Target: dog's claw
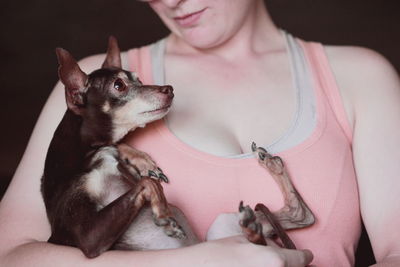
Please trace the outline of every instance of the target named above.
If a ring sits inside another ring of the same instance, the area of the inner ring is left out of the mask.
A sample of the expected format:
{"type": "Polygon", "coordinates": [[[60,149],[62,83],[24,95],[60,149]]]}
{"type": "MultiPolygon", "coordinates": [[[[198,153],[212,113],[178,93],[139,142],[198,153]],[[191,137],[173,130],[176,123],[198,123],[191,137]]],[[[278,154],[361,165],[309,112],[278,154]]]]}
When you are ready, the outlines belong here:
{"type": "Polygon", "coordinates": [[[186,234],[183,229],[173,217],[166,217],[168,218],[159,219],[155,220],[155,224],[164,228],[164,231],[168,236],[179,239],[184,239],[187,237],[186,234]]]}
{"type": "Polygon", "coordinates": [[[252,142],[251,148],[253,152],[256,152],[257,148],[257,146],[255,142],[252,142]]]}
{"type": "Polygon", "coordinates": [[[159,178],[155,172],[151,170],[149,170],[148,173],[149,176],[152,177],[159,178]]]}
{"type": "Polygon", "coordinates": [[[257,148],[266,154],[269,155],[268,151],[264,148],[263,147],[259,147],[257,148]]]}
{"type": "Polygon", "coordinates": [[[160,173],[159,176],[160,179],[166,183],[169,183],[169,180],[167,176],[162,173],[160,173]]]}
{"type": "Polygon", "coordinates": [[[259,152],[257,153],[259,158],[259,159],[263,161],[266,158],[271,157],[271,156],[265,148],[261,147],[257,147],[256,143],[254,142],[252,142],[251,148],[254,153],[259,152]]]}
{"type": "Polygon", "coordinates": [[[244,209],[243,201],[240,201],[239,208],[239,212],[242,212],[244,209]]]}
{"type": "Polygon", "coordinates": [[[168,177],[160,171],[162,170],[158,168],[157,167],[157,171],[149,170],[148,171],[148,176],[151,177],[155,178],[166,183],[170,182],[169,181],[168,177]]]}

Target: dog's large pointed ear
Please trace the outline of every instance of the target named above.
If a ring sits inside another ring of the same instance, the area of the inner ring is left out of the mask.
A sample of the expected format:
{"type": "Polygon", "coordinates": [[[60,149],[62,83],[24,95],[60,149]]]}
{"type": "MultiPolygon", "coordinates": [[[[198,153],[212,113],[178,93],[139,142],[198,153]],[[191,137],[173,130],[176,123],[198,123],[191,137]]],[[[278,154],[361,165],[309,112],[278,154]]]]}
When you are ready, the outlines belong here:
{"type": "Polygon", "coordinates": [[[85,94],[88,88],[86,87],[88,76],[81,70],[76,61],[69,52],[61,48],[57,48],[56,52],[59,64],[58,74],[61,81],[65,86],[66,101],[68,108],[76,114],[80,115],[85,104],[85,94]]]}
{"type": "Polygon", "coordinates": [[[122,68],[120,52],[120,50],[118,46],[118,43],[115,37],[113,36],[111,36],[109,37],[108,46],[106,58],[103,64],[102,63],[102,68],[111,68],[113,67],[118,68],[122,68]]]}

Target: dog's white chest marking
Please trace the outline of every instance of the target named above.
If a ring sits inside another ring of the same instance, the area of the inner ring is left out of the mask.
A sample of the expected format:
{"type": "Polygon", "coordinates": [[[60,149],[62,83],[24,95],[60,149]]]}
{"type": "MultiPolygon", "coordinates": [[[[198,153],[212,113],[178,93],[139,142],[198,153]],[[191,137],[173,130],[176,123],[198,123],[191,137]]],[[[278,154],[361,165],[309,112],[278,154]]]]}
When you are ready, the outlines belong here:
{"type": "Polygon", "coordinates": [[[97,200],[101,204],[98,208],[102,208],[127,191],[127,186],[121,179],[121,175],[118,169],[118,163],[117,159],[118,153],[115,147],[104,147],[100,149],[92,156],[90,164],[92,167],[91,171],[84,175],[84,184],[85,190],[89,193],[90,197],[97,200]]]}

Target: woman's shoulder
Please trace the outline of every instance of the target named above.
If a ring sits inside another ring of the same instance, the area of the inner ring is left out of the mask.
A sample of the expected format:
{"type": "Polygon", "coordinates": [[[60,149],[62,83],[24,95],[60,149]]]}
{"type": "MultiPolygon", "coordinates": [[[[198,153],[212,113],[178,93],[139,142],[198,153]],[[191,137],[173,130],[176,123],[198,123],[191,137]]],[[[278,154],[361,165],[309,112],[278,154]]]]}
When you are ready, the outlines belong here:
{"type": "Polygon", "coordinates": [[[354,85],[361,85],[356,87],[361,88],[367,89],[371,87],[367,85],[395,83],[398,82],[398,76],[397,72],[389,60],[379,53],[371,49],[363,47],[353,46],[338,46],[326,45],[324,47],[330,64],[333,71],[339,82],[341,81],[346,82],[352,81],[354,85]]]}
{"type": "Polygon", "coordinates": [[[336,69],[341,69],[349,75],[356,76],[368,72],[372,72],[376,74],[369,78],[376,78],[382,74],[384,79],[388,75],[392,75],[396,72],[393,67],[389,60],[381,54],[374,50],[368,48],[356,46],[343,46],[325,45],[325,50],[330,62],[331,66],[336,69]]]}
{"type": "Polygon", "coordinates": [[[359,113],[365,109],[371,108],[372,101],[377,108],[390,102],[386,100],[391,98],[398,99],[400,84],[398,74],[390,61],[381,54],[369,48],[354,46],[340,46],[326,45],[324,46],[327,57],[336,80],[347,112],[350,120],[354,122],[356,113],[359,113]],[[381,101],[376,101],[378,99],[381,101]]]}

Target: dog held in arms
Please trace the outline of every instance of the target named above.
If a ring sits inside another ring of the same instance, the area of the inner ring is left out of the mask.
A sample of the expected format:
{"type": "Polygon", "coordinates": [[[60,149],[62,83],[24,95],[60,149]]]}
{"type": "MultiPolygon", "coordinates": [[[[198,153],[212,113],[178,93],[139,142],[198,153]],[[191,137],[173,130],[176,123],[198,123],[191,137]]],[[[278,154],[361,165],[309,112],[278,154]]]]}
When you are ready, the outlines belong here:
{"type": "MultiPolygon", "coordinates": [[[[115,38],[110,37],[107,55],[102,67],[88,75],[81,70],[73,57],[65,50],[60,48],[56,50],[59,63],[59,78],[64,85],[67,105],[68,109],[55,132],[47,154],[41,188],[51,229],[51,235],[48,242],[77,247],[82,250],[86,257],[93,258],[110,249],[143,250],[174,248],[195,244],[199,241],[179,209],[167,203],[161,184],[169,180],[148,154],[123,144],[121,140],[127,133],[165,116],[169,110],[174,96],[172,86],[143,85],[135,74],[121,69],[120,52],[115,38]]],[[[257,153],[260,164],[267,168],[282,189],[285,199],[285,205],[280,211],[272,213],[262,204],[258,204],[255,211],[241,203],[239,207],[239,224],[244,233],[251,242],[266,245],[265,237],[278,236],[285,247],[294,248],[284,230],[310,226],[314,221],[313,215],[293,186],[280,158],[273,157],[253,143],[253,151],[257,153]]]]}

